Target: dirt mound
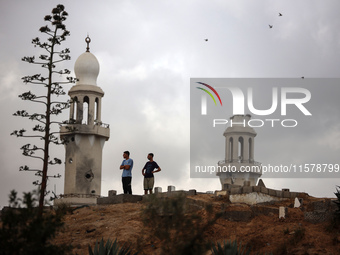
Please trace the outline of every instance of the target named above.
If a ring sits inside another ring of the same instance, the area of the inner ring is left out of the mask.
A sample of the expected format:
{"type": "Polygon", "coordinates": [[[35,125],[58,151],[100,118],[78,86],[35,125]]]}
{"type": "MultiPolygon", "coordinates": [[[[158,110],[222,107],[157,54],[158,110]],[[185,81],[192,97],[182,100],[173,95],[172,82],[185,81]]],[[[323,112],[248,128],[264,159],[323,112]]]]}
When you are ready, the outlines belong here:
{"type": "MultiPolygon", "coordinates": [[[[246,221],[231,221],[222,216],[204,232],[205,238],[213,242],[228,240],[236,240],[251,248],[252,254],[270,252],[274,254],[340,254],[340,230],[332,228],[330,221],[314,224],[304,220],[304,211],[310,203],[319,199],[306,197],[303,202],[303,208],[293,208],[294,199],[267,205],[274,209],[283,206],[288,207],[288,213],[285,219],[279,219],[275,211],[264,214],[258,214],[246,221]]],[[[141,214],[143,203],[130,203],[85,207],[74,210],[72,214],[65,215],[65,228],[56,235],[55,242],[60,244],[65,243],[72,245],[74,254],[88,254],[88,245],[94,246],[96,241],[111,239],[117,239],[120,244],[130,244],[133,249],[141,254],[160,254],[160,243],[156,238],[151,242],[145,240],[145,229],[143,225],[141,214]]],[[[250,206],[242,204],[232,204],[222,197],[218,198],[210,194],[200,194],[189,197],[200,205],[211,204],[216,212],[227,211],[249,211],[253,210],[250,206]]],[[[205,213],[203,209],[199,213],[204,217],[205,213]]]]}

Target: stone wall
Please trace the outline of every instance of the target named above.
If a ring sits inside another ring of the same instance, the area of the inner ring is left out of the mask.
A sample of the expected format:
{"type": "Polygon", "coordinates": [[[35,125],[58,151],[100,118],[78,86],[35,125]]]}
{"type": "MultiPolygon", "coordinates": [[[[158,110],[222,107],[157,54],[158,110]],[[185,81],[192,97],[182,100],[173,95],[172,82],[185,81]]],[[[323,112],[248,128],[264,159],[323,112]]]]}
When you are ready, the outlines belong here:
{"type": "MultiPolygon", "coordinates": [[[[117,195],[117,191],[115,190],[109,190],[108,193],[108,197],[103,197],[97,198],[97,204],[102,204],[100,205],[107,204],[129,203],[135,203],[143,200],[147,200],[150,195],[141,195],[121,194],[117,195]]],[[[186,196],[191,196],[196,195],[196,190],[193,189],[188,191],[179,190],[177,191],[175,190],[175,186],[168,186],[168,191],[163,193],[161,187],[155,187],[155,192],[154,194],[159,197],[172,197],[177,195],[182,194],[186,196]]]]}
{"type": "MultiPolygon", "coordinates": [[[[219,191],[215,191],[215,198],[221,197],[226,198],[221,205],[221,211],[225,219],[231,221],[238,221],[247,222],[257,216],[262,215],[277,217],[282,217],[279,215],[288,215],[288,208],[281,206],[280,212],[280,206],[276,205],[276,201],[287,200],[293,201],[294,197],[297,201],[306,201],[303,199],[308,198],[308,193],[296,192],[290,192],[289,189],[276,190],[267,188],[263,186],[244,186],[225,184],[223,190],[219,191]]],[[[306,203],[304,202],[302,207],[299,202],[297,208],[303,212],[305,221],[314,223],[318,223],[331,220],[337,208],[335,203],[330,199],[324,199],[306,203]]],[[[165,199],[180,195],[186,196],[186,211],[191,212],[205,208],[209,204],[208,202],[193,198],[198,193],[193,189],[188,191],[180,190],[176,191],[174,186],[169,186],[167,191],[163,193],[161,187],[156,187],[154,195],[161,199],[165,199]]],[[[136,203],[142,201],[146,201],[154,196],[148,195],[133,195],[123,194],[117,195],[116,191],[110,189],[108,197],[97,198],[97,204],[102,205],[106,204],[129,203],[136,203]]]]}
{"type": "Polygon", "coordinates": [[[223,190],[227,191],[229,195],[246,194],[252,193],[255,192],[265,194],[273,197],[280,198],[296,198],[294,197],[302,198],[309,195],[307,193],[299,192],[293,192],[289,191],[289,189],[276,190],[267,188],[263,186],[244,186],[229,184],[224,184],[223,189],[223,190]]]}
{"type": "Polygon", "coordinates": [[[124,194],[120,194],[118,195],[114,195],[107,197],[97,198],[97,203],[98,205],[109,204],[129,203],[135,203],[141,201],[143,198],[143,196],[139,195],[124,194]]]}
{"type": "Polygon", "coordinates": [[[332,199],[323,199],[325,200],[316,201],[309,203],[304,213],[304,217],[306,221],[313,223],[318,223],[328,221],[332,219],[337,208],[336,204],[334,203],[332,199]]]}

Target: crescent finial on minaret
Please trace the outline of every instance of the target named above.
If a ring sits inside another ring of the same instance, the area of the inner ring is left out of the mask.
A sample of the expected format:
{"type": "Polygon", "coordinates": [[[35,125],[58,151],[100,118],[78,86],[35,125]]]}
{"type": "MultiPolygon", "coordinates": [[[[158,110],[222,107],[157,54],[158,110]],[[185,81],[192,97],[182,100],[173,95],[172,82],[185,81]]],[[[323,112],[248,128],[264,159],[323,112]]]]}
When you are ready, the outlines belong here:
{"type": "Polygon", "coordinates": [[[86,36],[85,41],[87,44],[86,52],[90,52],[90,48],[89,45],[91,41],[91,40],[89,36],[88,34],[87,37],[86,36]]]}

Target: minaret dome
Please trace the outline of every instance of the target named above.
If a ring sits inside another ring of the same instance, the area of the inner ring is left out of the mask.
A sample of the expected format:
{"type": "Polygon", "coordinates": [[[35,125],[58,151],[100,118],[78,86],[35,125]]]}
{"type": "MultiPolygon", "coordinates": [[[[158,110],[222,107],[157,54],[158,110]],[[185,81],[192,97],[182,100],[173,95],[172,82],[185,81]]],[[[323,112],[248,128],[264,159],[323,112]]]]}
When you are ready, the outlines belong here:
{"type": "Polygon", "coordinates": [[[80,55],[76,61],[74,67],[75,74],[77,79],[76,85],[82,84],[83,85],[97,85],[97,78],[99,74],[100,66],[99,68],[99,63],[97,59],[89,50],[89,42],[91,41],[89,37],[88,36],[85,40],[87,43],[87,51],[80,55]]]}

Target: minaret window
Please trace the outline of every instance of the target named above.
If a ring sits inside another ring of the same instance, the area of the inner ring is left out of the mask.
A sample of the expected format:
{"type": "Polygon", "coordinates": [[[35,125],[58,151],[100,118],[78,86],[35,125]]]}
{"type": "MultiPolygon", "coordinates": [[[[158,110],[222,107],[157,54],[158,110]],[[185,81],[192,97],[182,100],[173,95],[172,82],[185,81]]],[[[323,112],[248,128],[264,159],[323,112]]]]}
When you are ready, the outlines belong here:
{"type": "Polygon", "coordinates": [[[95,100],[95,104],[94,106],[95,110],[94,113],[95,114],[94,119],[96,121],[98,121],[98,106],[99,100],[97,97],[95,100]]]}
{"type": "Polygon", "coordinates": [[[77,120],[78,116],[77,114],[78,112],[78,98],[76,97],[74,97],[71,104],[70,115],[70,120],[73,121],[77,120]]]}
{"type": "Polygon", "coordinates": [[[238,149],[238,161],[241,162],[242,162],[244,155],[244,146],[243,137],[239,137],[238,142],[239,142],[238,146],[239,144],[238,149]]]}
{"type": "Polygon", "coordinates": [[[229,140],[229,154],[228,156],[229,162],[232,162],[233,158],[233,140],[232,136],[229,140]]]}
{"type": "Polygon", "coordinates": [[[252,163],[253,163],[252,147],[252,140],[253,139],[249,138],[249,162],[252,163]]]}
{"type": "Polygon", "coordinates": [[[77,101],[77,97],[75,97],[75,101],[73,103],[74,107],[73,114],[73,119],[76,119],[77,117],[77,105],[78,105],[77,101]]]}
{"type": "Polygon", "coordinates": [[[85,96],[84,98],[83,105],[83,120],[82,124],[88,124],[89,116],[89,97],[85,96]]]}

